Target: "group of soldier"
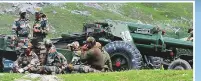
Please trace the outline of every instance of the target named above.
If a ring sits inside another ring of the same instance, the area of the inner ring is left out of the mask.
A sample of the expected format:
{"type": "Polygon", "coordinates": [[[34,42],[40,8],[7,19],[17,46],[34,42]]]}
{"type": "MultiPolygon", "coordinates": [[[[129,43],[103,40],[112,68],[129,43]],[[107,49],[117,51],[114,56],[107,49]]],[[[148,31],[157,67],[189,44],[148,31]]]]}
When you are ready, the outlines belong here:
{"type": "Polygon", "coordinates": [[[111,60],[109,55],[102,47],[100,43],[96,41],[93,37],[89,37],[86,39],[86,43],[82,46],[79,45],[79,42],[76,41],[72,43],[67,45],[66,49],[70,50],[80,58],[79,60],[81,63],[77,65],[75,65],[70,62],[68,63],[66,57],[65,59],[64,55],[57,51],[56,47],[54,45],[51,40],[47,39],[45,39],[47,34],[48,34],[49,28],[47,22],[47,16],[43,13],[42,13],[40,9],[36,9],[35,16],[35,21],[32,28],[29,24],[29,19],[26,18],[26,10],[21,10],[19,14],[20,18],[16,20],[15,20],[14,24],[12,28],[13,34],[17,37],[13,39],[23,40],[23,44],[21,45],[16,45],[22,49],[23,49],[23,53],[21,53],[18,57],[18,59],[14,62],[13,71],[14,72],[23,73],[25,72],[43,74],[57,74],[61,73],[72,72],[74,71],[86,73],[91,72],[95,72],[112,71],[112,65],[111,60]]]}

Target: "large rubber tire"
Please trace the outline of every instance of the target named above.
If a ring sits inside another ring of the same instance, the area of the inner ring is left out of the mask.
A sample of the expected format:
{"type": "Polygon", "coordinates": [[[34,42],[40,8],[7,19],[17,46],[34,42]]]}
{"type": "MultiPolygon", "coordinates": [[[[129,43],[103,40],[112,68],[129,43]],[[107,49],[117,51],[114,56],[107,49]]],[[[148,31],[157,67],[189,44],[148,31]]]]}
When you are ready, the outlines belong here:
{"type": "Polygon", "coordinates": [[[128,67],[129,65],[128,69],[141,69],[142,65],[142,57],[139,50],[135,47],[137,46],[132,46],[132,45],[123,41],[113,41],[115,42],[111,42],[105,45],[104,48],[110,55],[111,59],[116,55],[121,55],[125,57],[125,59],[129,60],[128,61],[128,67]]]}
{"type": "Polygon", "coordinates": [[[177,70],[190,70],[191,69],[191,65],[186,61],[181,59],[176,59],[178,60],[174,60],[168,67],[168,69],[177,70]]]}
{"type": "Polygon", "coordinates": [[[161,69],[162,65],[162,58],[153,56],[149,56],[149,59],[153,66],[153,69],[161,69]]]}

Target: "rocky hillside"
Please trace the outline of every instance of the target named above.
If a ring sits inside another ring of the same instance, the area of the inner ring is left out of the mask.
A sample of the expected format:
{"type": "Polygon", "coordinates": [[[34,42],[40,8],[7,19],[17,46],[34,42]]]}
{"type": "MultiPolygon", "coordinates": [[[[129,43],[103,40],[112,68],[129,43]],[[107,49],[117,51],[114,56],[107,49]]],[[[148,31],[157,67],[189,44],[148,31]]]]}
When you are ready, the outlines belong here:
{"type": "Polygon", "coordinates": [[[18,18],[19,9],[26,9],[29,13],[28,17],[33,20],[34,7],[38,6],[43,8],[43,12],[46,13],[49,19],[49,23],[51,26],[51,34],[47,37],[56,37],[60,36],[61,33],[72,32],[77,32],[81,31],[83,22],[87,22],[97,20],[107,19],[118,20],[134,22],[141,23],[157,25],[159,25],[166,30],[167,30],[167,36],[176,37],[174,32],[178,30],[182,35],[182,37],[184,37],[188,34],[186,32],[188,28],[192,27],[193,21],[193,4],[191,3],[22,3],[24,4],[16,3],[0,3],[0,25],[1,31],[0,29],[1,34],[10,34],[13,21],[17,16],[18,18]]]}

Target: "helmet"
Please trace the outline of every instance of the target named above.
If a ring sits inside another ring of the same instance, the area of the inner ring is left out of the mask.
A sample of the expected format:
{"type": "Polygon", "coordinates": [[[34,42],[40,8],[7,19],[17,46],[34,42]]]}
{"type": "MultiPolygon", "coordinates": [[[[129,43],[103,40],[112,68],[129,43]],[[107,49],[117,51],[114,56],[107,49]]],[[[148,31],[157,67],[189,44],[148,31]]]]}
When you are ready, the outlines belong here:
{"type": "Polygon", "coordinates": [[[76,48],[76,49],[80,46],[78,41],[74,41],[71,45],[75,48],[76,48]]]}
{"type": "Polygon", "coordinates": [[[22,19],[26,18],[26,9],[21,9],[19,13],[21,19],[22,17],[22,19]]]}
{"type": "Polygon", "coordinates": [[[26,9],[20,9],[19,15],[20,13],[20,15],[24,13],[26,14],[26,9]]]}
{"type": "Polygon", "coordinates": [[[88,37],[86,41],[87,45],[88,45],[88,49],[92,48],[95,44],[96,46],[96,42],[94,37],[88,37]]]}
{"type": "Polygon", "coordinates": [[[95,38],[93,37],[88,37],[86,41],[87,42],[95,42],[95,38]]]}
{"type": "Polygon", "coordinates": [[[44,42],[45,46],[49,48],[50,47],[52,46],[52,41],[49,39],[45,39],[44,42]]]}

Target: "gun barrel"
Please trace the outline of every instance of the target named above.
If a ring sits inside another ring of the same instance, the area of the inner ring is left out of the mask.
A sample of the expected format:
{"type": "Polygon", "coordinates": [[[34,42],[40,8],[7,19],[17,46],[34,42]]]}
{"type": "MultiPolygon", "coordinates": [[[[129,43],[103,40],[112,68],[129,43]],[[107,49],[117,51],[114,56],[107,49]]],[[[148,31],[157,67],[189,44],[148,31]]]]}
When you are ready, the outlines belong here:
{"type": "Polygon", "coordinates": [[[182,48],[193,49],[193,42],[189,41],[185,41],[178,39],[171,38],[165,37],[163,39],[166,45],[170,47],[182,48]]]}

